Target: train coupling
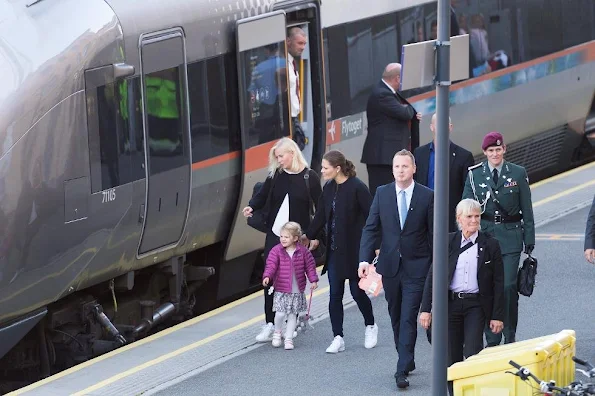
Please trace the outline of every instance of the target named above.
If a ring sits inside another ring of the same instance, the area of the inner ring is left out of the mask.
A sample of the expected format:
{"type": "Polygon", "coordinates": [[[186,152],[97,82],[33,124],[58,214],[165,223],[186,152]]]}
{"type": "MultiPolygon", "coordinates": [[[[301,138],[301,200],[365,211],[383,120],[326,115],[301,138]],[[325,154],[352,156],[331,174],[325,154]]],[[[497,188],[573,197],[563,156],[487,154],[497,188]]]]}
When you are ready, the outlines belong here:
{"type": "Polygon", "coordinates": [[[93,312],[97,321],[101,324],[104,328],[115,340],[120,346],[126,344],[126,339],[122,336],[118,330],[111,322],[108,318],[103,311],[103,307],[99,304],[94,304],[93,308],[93,312]]]}

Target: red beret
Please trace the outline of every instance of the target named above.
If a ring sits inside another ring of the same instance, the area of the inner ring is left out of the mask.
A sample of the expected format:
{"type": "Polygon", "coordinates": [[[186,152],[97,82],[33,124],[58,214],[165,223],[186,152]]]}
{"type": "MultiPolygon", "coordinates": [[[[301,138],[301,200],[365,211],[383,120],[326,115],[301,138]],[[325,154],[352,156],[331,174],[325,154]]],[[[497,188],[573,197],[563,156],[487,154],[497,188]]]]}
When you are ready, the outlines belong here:
{"type": "Polygon", "coordinates": [[[504,144],[502,135],[498,132],[490,132],[484,137],[482,145],[482,149],[485,150],[490,147],[493,146],[501,146],[504,144]]]}

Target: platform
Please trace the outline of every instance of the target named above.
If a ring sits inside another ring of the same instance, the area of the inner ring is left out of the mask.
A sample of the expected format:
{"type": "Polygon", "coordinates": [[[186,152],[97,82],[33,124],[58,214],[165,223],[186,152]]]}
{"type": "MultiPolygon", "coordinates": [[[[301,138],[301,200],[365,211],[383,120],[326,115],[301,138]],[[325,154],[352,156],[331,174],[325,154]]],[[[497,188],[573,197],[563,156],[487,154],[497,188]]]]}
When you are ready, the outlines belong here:
{"type": "MultiPolygon", "coordinates": [[[[332,339],[328,310],[328,283],[325,275],[319,283],[312,307],[314,329],[299,335],[295,340],[296,349],[292,351],[272,348],[270,344],[257,344],[254,339],[264,321],[262,291],[225,306],[16,391],[10,395],[209,395],[260,395],[264,393],[277,393],[285,395],[387,395],[395,393],[394,373],[397,359],[385,301],[382,294],[373,300],[374,313],[380,329],[378,344],[372,351],[363,347],[364,323],[347,289],[344,297],[346,351],[334,356],[323,353],[332,339]]],[[[532,185],[537,240],[534,254],[539,260],[537,288],[532,298],[520,297],[518,340],[554,333],[567,328],[577,331],[577,355],[595,361],[595,334],[589,314],[595,297],[595,267],[587,263],[583,256],[583,240],[587,212],[595,194],[595,162],[532,185]]],[[[431,349],[420,327],[416,350],[416,369],[410,376],[411,387],[405,392],[410,396],[430,395],[431,349]]]]}

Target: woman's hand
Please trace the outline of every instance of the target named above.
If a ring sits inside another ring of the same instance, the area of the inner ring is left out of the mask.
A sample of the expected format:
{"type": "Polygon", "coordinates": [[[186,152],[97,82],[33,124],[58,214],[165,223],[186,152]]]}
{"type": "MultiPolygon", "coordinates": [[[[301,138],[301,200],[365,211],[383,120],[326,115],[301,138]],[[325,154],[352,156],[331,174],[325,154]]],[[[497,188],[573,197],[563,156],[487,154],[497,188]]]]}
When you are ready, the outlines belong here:
{"type": "Polygon", "coordinates": [[[266,276],[263,280],[262,284],[264,287],[268,286],[270,279],[267,277],[266,276]]]}
{"type": "Polygon", "coordinates": [[[422,327],[427,330],[430,328],[431,322],[432,314],[428,312],[421,312],[419,318],[419,322],[422,327]]]}
{"type": "Polygon", "coordinates": [[[315,283],[312,283],[310,288],[312,289],[310,290],[314,290],[317,289],[318,285],[317,286],[317,282],[313,282],[315,283]]]}
{"type": "Polygon", "coordinates": [[[252,217],[252,214],[253,210],[250,206],[246,206],[242,211],[244,217],[252,217]]]}
{"type": "Polygon", "coordinates": [[[314,251],[319,245],[319,241],[315,239],[316,240],[311,240],[309,244],[309,249],[310,251],[314,251]]]}
{"type": "Polygon", "coordinates": [[[503,322],[498,320],[491,320],[490,323],[490,330],[495,334],[499,334],[503,329],[503,322]]]}

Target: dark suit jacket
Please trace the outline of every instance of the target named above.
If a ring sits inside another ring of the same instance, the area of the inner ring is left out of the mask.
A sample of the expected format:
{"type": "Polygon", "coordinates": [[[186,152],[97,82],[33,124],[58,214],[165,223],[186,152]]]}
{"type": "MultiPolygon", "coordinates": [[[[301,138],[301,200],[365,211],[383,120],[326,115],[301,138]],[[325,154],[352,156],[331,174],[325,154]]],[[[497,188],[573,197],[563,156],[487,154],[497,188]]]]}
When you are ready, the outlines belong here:
{"type": "Polygon", "coordinates": [[[431,263],[432,251],[433,210],[434,196],[432,190],[416,182],[403,230],[401,230],[398,209],[395,182],[377,188],[366,224],[363,230],[360,247],[360,262],[367,262],[371,263],[374,257],[374,248],[378,240],[381,236],[380,252],[376,269],[379,274],[386,277],[395,277],[401,266],[408,276],[414,278],[425,278],[431,263]]]}
{"type": "Polygon", "coordinates": [[[595,196],[593,202],[591,206],[587,221],[585,236],[585,241],[584,248],[585,250],[590,249],[595,249],[595,196]]]}
{"type": "Polygon", "coordinates": [[[416,111],[399,93],[393,94],[386,84],[381,80],[374,88],[367,102],[367,110],[368,130],[362,153],[361,162],[370,165],[392,165],[392,160],[395,153],[402,149],[414,150],[419,144],[419,122],[416,117],[416,111]]]}
{"type": "MultiPolygon", "coordinates": [[[[461,200],[468,172],[468,168],[474,164],[474,159],[472,153],[465,149],[451,142],[449,150],[450,167],[449,180],[449,232],[454,232],[457,230],[456,221],[456,206],[461,200]]],[[[414,154],[416,161],[416,172],[413,177],[417,182],[428,187],[428,178],[430,151],[430,143],[415,149],[414,154]]]]}
{"type": "MultiPolygon", "coordinates": [[[[328,252],[330,248],[330,226],[333,197],[337,191],[335,206],[335,242],[336,250],[332,253],[335,257],[334,262],[337,267],[337,275],[345,279],[358,279],[357,275],[360,241],[363,227],[368,216],[372,201],[372,197],[366,185],[356,177],[352,177],[339,186],[334,180],[326,183],[317,205],[315,217],[306,231],[306,235],[312,239],[316,238],[322,229],[326,227],[327,233],[326,247],[328,252]]],[[[328,261],[324,265],[322,274],[326,273],[328,261]]],[[[327,253],[327,261],[329,256],[327,253]]]]}
{"type": "MultiPolygon", "coordinates": [[[[479,289],[481,304],[485,314],[486,322],[493,320],[504,321],[504,284],[503,263],[498,241],[481,232],[480,231],[476,241],[478,245],[478,264],[477,278],[479,289]]],[[[452,281],[457,264],[462,236],[461,232],[459,231],[449,234],[449,255],[448,262],[449,278],[448,285],[452,281]]],[[[432,308],[432,291],[433,267],[431,267],[426,280],[420,312],[431,312],[432,308]]]]}

